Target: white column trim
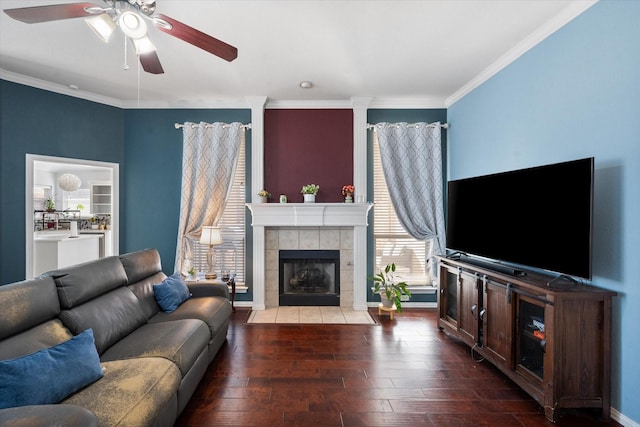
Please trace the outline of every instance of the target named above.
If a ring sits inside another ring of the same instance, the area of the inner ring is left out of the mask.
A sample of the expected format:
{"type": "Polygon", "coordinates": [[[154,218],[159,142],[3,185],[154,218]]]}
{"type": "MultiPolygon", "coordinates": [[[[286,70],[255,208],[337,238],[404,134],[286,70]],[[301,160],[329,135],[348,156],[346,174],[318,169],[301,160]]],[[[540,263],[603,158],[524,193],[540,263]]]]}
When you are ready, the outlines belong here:
{"type": "MultiPolygon", "coordinates": [[[[267,101],[267,96],[253,96],[246,99],[251,109],[251,121],[252,125],[251,138],[251,202],[258,202],[258,197],[257,193],[263,188],[264,182],[264,108],[267,101]]],[[[265,264],[264,260],[265,244],[265,227],[253,227],[253,297],[252,308],[255,310],[265,310],[265,264]]]]}
{"type": "MultiPolygon", "coordinates": [[[[367,198],[367,110],[373,99],[372,97],[352,97],[353,113],[354,122],[353,131],[353,154],[355,201],[358,201],[360,196],[365,202],[367,198]]],[[[353,293],[353,306],[354,310],[367,310],[367,294],[366,290],[367,284],[366,270],[367,264],[367,230],[366,226],[354,226],[354,232],[353,253],[354,271],[353,284],[354,288],[353,293]]]]}

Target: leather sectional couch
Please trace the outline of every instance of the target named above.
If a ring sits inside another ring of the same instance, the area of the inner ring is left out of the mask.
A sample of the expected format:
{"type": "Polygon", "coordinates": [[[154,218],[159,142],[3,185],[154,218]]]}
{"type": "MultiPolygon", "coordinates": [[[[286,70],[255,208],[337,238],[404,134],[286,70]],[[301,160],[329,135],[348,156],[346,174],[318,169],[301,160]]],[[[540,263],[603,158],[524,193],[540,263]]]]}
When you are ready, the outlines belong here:
{"type": "MultiPolygon", "coordinates": [[[[162,272],[158,251],[150,249],[119,256],[115,256],[47,273],[41,277],[0,287],[0,360],[5,362],[55,348],[91,328],[102,373],[101,377],[58,403],[22,406],[0,409],[0,426],[45,426],[49,425],[82,426],[171,426],[185,407],[207,369],[226,339],[231,311],[227,286],[206,284],[189,285],[190,297],[173,312],[163,312],[155,299],[153,285],[163,282],[167,277],[162,272]]],[[[44,389],[61,382],[72,369],[61,368],[67,371],[38,373],[34,380],[44,389]]]]}

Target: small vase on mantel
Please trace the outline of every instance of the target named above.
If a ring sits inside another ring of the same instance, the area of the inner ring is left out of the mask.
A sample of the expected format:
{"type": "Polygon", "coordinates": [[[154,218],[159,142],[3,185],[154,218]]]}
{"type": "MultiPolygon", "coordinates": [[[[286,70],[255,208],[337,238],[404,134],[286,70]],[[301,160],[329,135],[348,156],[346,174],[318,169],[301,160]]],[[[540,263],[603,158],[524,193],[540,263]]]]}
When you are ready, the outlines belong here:
{"type": "Polygon", "coordinates": [[[303,194],[304,199],[304,203],[315,203],[315,199],[316,195],[314,194],[303,194]]]}
{"type": "Polygon", "coordinates": [[[268,197],[266,196],[260,196],[260,203],[267,203],[268,201],[268,197]]]}
{"type": "Polygon", "coordinates": [[[347,195],[345,198],[345,203],[353,203],[353,199],[352,195],[347,195]]]}

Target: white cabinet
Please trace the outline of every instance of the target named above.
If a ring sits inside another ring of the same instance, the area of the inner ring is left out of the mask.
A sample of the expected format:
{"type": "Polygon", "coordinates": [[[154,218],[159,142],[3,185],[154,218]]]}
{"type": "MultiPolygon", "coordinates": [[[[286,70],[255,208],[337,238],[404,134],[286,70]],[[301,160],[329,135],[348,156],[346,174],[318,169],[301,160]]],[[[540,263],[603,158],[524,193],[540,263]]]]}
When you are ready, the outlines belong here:
{"type": "Polygon", "coordinates": [[[35,246],[34,278],[45,272],[73,265],[98,259],[99,257],[99,236],[95,235],[81,235],[75,238],[71,238],[66,234],[60,234],[46,235],[46,231],[44,235],[37,235],[34,240],[35,246]]]}

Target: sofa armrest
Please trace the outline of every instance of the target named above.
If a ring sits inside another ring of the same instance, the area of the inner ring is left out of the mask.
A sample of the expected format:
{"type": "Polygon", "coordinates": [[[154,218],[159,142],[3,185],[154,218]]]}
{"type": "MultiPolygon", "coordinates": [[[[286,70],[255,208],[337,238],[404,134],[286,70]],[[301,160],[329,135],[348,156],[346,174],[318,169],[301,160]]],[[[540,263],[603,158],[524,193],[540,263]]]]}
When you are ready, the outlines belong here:
{"type": "Polygon", "coordinates": [[[0,409],[0,425],[6,427],[46,427],[51,426],[80,427],[97,427],[99,423],[95,415],[87,409],[76,405],[60,404],[53,404],[51,405],[34,405],[2,409],[0,409]]]}
{"type": "Polygon", "coordinates": [[[222,283],[189,283],[188,287],[193,297],[205,297],[216,296],[223,297],[229,299],[229,293],[228,286],[222,283]]]}

